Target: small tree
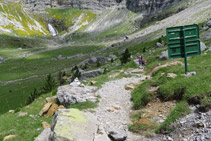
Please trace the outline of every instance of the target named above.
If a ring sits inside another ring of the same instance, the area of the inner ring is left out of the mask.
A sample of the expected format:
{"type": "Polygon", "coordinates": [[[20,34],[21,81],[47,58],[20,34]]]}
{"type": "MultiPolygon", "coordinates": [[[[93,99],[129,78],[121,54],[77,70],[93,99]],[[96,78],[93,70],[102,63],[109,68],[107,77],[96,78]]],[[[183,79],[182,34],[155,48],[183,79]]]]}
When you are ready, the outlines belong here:
{"type": "Polygon", "coordinates": [[[130,59],[131,55],[128,49],[126,49],[124,53],[123,52],[121,59],[120,57],[121,64],[125,64],[130,61],[130,59]]]}
{"type": "Polygon", "coordinates": [[[25,103],[25,105],[28,105],[32,103],[39,95],[39,94],[36,88],[35,88],[33,92],[31,92],[31,93],[27,99],[25,103]]]}
{"type": "Polygon", "coordinates": [[[42,91],[43,93],[47,93],[52,91],[56,86],[56,84],[55,80],[51,75],[50,73],[48,76],[47,74],[47,78],[45,80],[44,87],[43,85],[42,91]]]}
{"type": "Polygon", "coordinates": [[[99,67],[101,66],[101,63],[99,62],[98,61],[96,66],[99,67]]]}
{"type": "Polygon", "coordinates": [[[73,74],[71,80],[71,81],[75,81],[73,80],[78,77],[78,79],[81,75],[81,72],[80,72],[78,67],[76,65],[73,70],[73,74]]]}
{"type": "Polygon", "coordinates": [[[146,51],[146,47],[143,48],[143,53],[147,52],[146,51]]]}
{"type": "Polygon", "coordinates": [[[57,79],[59,83],[59,85],[61,85],[65,83],[65,80],[63,79],[64,75],[65,77],[66,75],[65,71],[63,72],[60,71],[58,75],[58,78],[57,79]]]}

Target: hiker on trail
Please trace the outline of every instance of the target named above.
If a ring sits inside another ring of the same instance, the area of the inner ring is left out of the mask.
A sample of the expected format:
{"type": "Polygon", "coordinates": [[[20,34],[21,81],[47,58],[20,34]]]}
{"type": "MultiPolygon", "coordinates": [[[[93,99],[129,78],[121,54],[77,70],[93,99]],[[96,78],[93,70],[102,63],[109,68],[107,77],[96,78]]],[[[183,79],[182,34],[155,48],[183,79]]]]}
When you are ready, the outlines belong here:
{"type": "Polygon", "coordinates": [[[142,65],[142,60],[140,56],[139,61],[139,65],[142,65]]]}
{"type": "Polygon", "coordinates": [[[144,67],[147,63],[147,60],[143,60],[142,58],[142,64],[144,67]]]}
{"type": "Polygon", "coordinates": [[[147,60],[144,60],[144,64],[146,65],[147,64],[147,60]]]}

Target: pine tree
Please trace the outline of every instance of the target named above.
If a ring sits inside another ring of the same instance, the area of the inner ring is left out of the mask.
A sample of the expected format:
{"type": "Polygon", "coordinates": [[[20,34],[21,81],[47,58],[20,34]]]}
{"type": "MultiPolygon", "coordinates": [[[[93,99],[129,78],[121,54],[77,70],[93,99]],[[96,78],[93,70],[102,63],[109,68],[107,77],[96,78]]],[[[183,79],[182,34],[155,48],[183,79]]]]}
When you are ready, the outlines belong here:
{"type": "Polygon", "coordinates": [[[55,80],[51,75],[50,73],[48,76],[47,74],[47,78],[45,80],[44,87],[43,85],[42,91],[43,93],[47,93],[52,91],[56,86],[56,84],[55,80]]]}
{"type": "Polygon", "coordinates": [[[80,72],[78,67],[76,65],[73,70],[73,74],[71,80],[72,81],[74,81],[75,78],[80,78],[81,76],[81,72],[80,72]]]}
{"type": "Polygon", "coordinates": [[[127,48],[120,59],[121,63],[121,64],[125,64],[130,61],[131,54],[130,53],[128,49],[127,48]]]}
{"type": "Polygon", "coordinates": [[[29,105],[30,104],[40,95],[37,90],[36,87],[32,93],[31,91],[31,93],[27,99],[25,103],[25,105],[29,105]]]}

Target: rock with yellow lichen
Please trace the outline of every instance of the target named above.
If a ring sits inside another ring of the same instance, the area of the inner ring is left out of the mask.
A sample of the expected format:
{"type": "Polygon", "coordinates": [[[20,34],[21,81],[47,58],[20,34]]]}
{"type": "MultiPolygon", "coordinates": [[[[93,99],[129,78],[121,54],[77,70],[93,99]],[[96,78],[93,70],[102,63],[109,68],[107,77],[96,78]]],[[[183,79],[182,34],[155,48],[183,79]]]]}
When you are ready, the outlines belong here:
{"type": "Polygon", "coordinates": [[[52,140],[57,140],[55,141],[64,140],[72,141],[76,139],[81,141],[85,141],[94,140],[94,136],[97,131],[98,127],[97,124],[98,122],[96,118],[93,114],[89,113],[85,113],[76,109],[59,109],[56,113],[52,122],[52,129],[53,133],[51,137],[52,140]]]}

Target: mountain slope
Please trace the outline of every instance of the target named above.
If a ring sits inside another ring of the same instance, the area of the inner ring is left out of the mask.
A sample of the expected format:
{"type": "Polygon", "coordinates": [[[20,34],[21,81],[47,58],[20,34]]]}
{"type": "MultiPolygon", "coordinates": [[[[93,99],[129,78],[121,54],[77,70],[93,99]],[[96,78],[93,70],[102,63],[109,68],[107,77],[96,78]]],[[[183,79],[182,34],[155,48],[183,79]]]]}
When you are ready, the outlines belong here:
{"type": "Polygon", "coordinates": [[[48,36],[50,35],[47,28],[47,24],[41,19],[37,16],[25,10],[25,7],[20,3],[22,2],[5,2],[2,0],[0,2],[0,32],[1,34],[5,34],[21,36],[48,36]]]}

